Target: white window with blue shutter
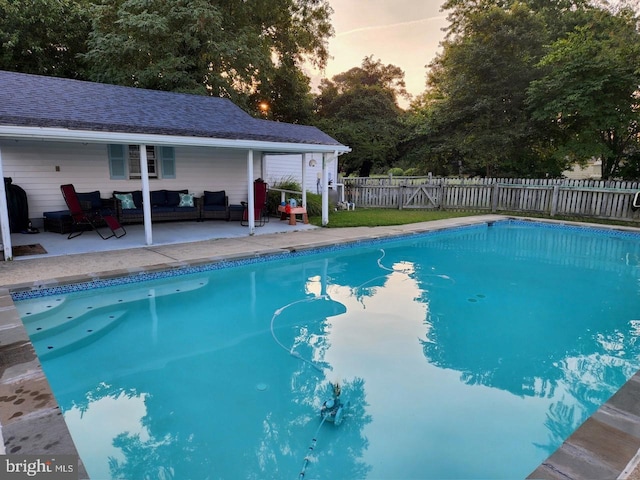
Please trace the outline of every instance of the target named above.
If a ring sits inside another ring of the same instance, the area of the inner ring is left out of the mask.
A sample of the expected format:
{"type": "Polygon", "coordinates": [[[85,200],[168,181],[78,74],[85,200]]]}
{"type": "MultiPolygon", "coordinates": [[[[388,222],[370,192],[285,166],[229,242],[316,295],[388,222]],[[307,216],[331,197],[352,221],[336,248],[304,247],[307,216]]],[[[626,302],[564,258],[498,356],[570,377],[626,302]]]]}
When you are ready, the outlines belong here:
{"type": "MultiPolygon", "coordinates": [[[[109,157],[110,179],[141,179],[140,162],[140,154],[139,145],[109,145],[108,151],[109,157]]],[[[162,147],[146,146],[147,156],[147,168],[149,179],[166,178],[176,178],[175,155],[173,147],[162,147]]]]}
{"type": "Polygon", "coordinates": [[[162,178],[171,179],[175,179],[176,177],[175,156],[175,152],[173,147],[159,147],[159,154],[162,178]]]}
{"type": "Polygon", "coordinates": [[[128,175],[127,159],[125,155],[125,145],[108,145],[109,166],[110,174],[110,178],[114,180],[127,179],[128,175]]]}

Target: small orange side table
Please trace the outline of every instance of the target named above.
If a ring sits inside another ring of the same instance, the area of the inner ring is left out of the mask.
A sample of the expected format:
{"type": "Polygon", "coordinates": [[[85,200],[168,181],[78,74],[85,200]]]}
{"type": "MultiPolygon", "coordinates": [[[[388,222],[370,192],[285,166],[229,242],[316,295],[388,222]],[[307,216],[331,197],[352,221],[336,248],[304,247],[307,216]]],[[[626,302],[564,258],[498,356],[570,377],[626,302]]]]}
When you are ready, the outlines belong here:
{"type": "Polygon", "coordinates": [[[288,215],[289,219],[289,225],[296,225],[296,215],[302,215],[303,223],[306,224],[309,224],[307,212],[305,207],[297,207],[289,208],[289,212],[286,211],[287,206],[278,205],[278,210],[281,214],[281,220],[286,220],[288,215]]]}

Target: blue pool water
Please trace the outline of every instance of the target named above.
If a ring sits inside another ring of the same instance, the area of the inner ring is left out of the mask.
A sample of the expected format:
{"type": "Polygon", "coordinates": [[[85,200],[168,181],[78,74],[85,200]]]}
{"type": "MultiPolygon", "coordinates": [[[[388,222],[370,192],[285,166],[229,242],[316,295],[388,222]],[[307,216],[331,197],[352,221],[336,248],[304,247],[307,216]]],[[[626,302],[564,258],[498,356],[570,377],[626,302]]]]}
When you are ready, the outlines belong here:
{"type": "Polygon", "coordinates": [[[102,289],[75,287],[15,297],[18,307],[89,474],[95,479],[124,478],[296,479],[301,477],[323,479],[419,479],[524,478],[640,368],[640,235],[518,222],[497,223],[324,251],[190,270],[189,274],[133,283],[130,279],[107,282],[102,289]],[[320,408],[332,395],[332,382],[339,382],[346,413],[340,425],[321,421],[320,408]]]}

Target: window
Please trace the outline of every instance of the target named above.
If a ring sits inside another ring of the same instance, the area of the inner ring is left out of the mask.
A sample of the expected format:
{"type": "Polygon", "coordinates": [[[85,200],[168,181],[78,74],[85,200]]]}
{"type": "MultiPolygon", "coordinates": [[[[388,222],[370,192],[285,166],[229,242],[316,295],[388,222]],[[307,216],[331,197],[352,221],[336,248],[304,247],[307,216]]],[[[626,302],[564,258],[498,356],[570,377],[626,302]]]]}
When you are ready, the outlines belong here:
{"type": "MultiPolygon", "coordinates": [[[[140,152],[139,145],[128,145],[128,170],[130,179],[141,179],[140,160],[140,152]]],[[[156,154],[156,149],[152,146],[146,146],[148,175],[150,179],[154,179],[158,178],[158,172],[156,154]]]]}
{"type": "MultiPolygon", "coordinates": [[[[109,145],[108,151],[110,175],[110,179],[141,179],[140,162],[140,150],[139,145],[109,145]]],[[[176,178],[175,155],[173,147],[162,147],[146,146],[147,160],[147,169],[149,178],[153,179],[162,178],[176,178]]]]}

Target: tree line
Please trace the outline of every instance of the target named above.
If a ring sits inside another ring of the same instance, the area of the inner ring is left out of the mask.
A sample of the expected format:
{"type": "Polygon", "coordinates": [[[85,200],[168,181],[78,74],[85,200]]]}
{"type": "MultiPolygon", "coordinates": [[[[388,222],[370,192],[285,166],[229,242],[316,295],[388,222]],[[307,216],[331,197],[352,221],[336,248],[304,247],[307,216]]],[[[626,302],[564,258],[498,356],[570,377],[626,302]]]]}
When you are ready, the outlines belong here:
{"type": "Polygon", "coordinates": [[[638,15],[630,0],[611,3],[601,0],[447,0],[443,6],[450,22],[439,54],[426,67],[425,92],[412,100],[407,110],[399,108],[399,99],[408,99],[402,69],[367,56],[361,64],[321,82],[315,94],[305,68],[310,64],[322,70],[329,58],[328,39],[334,34],[328,0],[121,0],[0,0],[0,69],[103,82],[136,87],[227,97],[251,114],[279,121],[316,125],[354,150],[340,158],[343,173],[364,176],[394,169],[411,174],[536,177],[556,177],[571,164],[601,159],[603,178],[640,178],[639,112],[640,42],[638,15]]]}

